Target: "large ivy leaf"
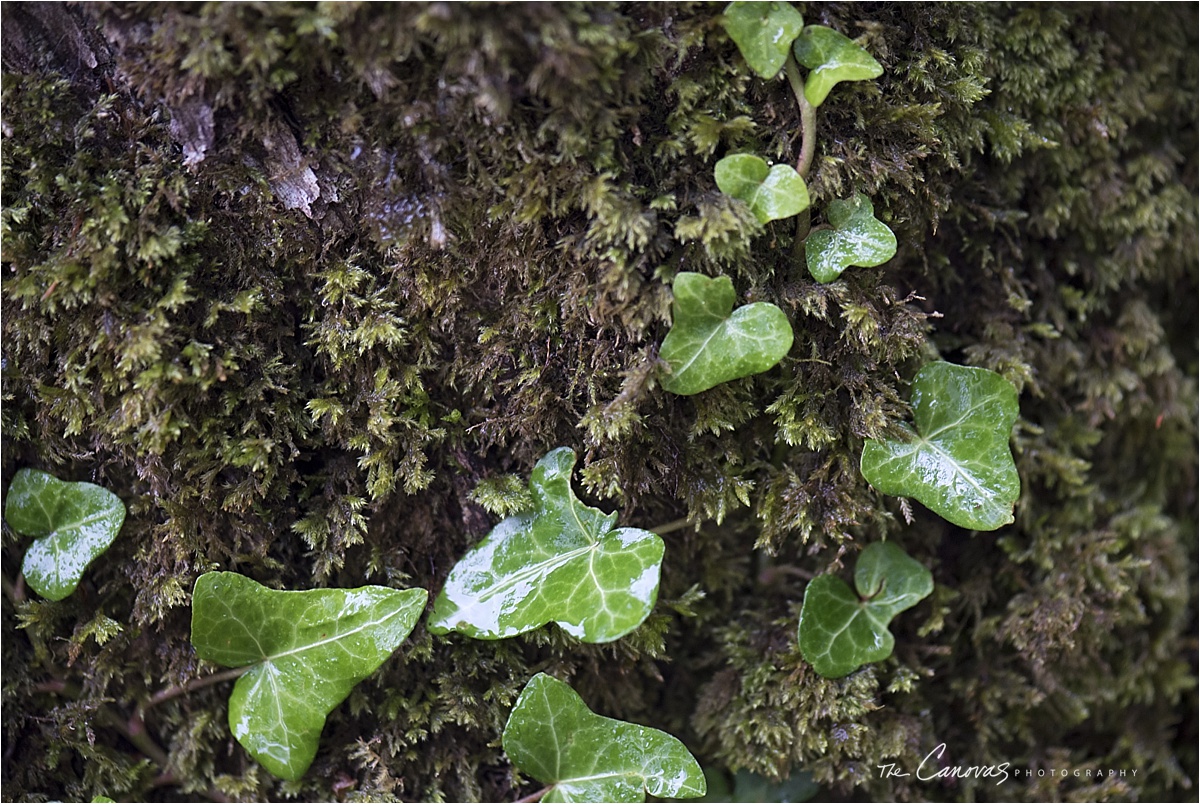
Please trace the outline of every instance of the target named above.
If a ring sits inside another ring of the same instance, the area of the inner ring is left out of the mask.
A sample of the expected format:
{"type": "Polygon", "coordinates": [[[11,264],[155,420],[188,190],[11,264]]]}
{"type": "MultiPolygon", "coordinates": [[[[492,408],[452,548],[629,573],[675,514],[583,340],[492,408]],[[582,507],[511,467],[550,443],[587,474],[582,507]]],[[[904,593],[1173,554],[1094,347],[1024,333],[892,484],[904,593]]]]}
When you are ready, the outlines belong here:
{"type": "Polygon", "coordinates": [[[733,154],[720,159],[714,168],[714,175],[718,188],[723,192],[746,203],[761,224],[765,224],[770,221],[793,216],[808,208],[810,201],[806,185],[802,177],[789,165],[779,164],[769,167],[765,160],[753,154],[733,154]]]}
{"type": "Polygon", "coordinates": [[[823,229],[812,232],[805,241],[806,262],[810,273],[818,282],[829,283],[838,278],[845,269],[851,266],[872,267],[885,263],[896,254],[897,240],[891,229],[875,218],[872,202],[863,193],[856,193],[850,199],[831,201],[826,215],[834,230],[823,229]]]}
{"type": "Polygon", "coordinates": [[[728,381],[766,371],[778,363],[791,349],[794,335],[786,315],[775,305],[759,302],[732,309],[736,298],[731,280],[727,277],[708,278],[700,274],[684,272],[676,276],[673,286],[673,324],[660,349],[660,356],[670,367],[671,373],[660,380],[664,389],[675,394],[692,395],[728,381]]]}
{"type": "Polygon", "coordinates": [[[1013,521],[1013,507],[1020,493],[1020,481],[1009,446],[1010,432],[1019,412],[1015,388],[998,374],[985,369],[959,366],[937,361],[922,368],[915,377],[911,401],[916,428],[910,440],[867,440],[861,458],[861,474],[878,490],[888,495],[913,497],[948,521],[961,527],[978,530],[994,530],[1013,521]]]}
{"type": "Polygon", "coordinates": [[[22,571],[29,586],[42,597],[54,601],[62,600],[76,589],[86,568],[113,543],[126,517],[126,506],[115,494],[99,486],[84,482],[66,482],[39,470],[23,469],[17,472],[9,488],[4,515],[10,526],[18,533],[37,538],[25,554],[22,571]]]}
{"type": "Polygon", "coordinates": [[[358,683],[376,670],[409,635],[423,610],[428,595],[424,589],[399,590],[371,585],[355,589],[320,589],[304,591],[276,591],[234,572],[211,572],[198,577],[193,593],[192,642],[199,657],[228,667],[250,667],[235,683],[229,702],[229,726],[235,737],[268,771],[281,778],[294,781],[303,775],[315,756],[326,717],[358,683]]]}
{"type": "Polygon", "coordinates": [[[723,18],[724,27],[751,68],[763,78],[773,78],[784,65],[791,45],[803,28],[803,16],[788,2],[732,2],[726,7],[723,18]]]}
{"type": "Polygon", "coordinates": [[[553,621],[584,642],[608,642],[625,635],[642,623],[653,608],[658,593],[660,568],[665,546],[659,535],[635,528],[613,528],[617,516],[581,505],[571,489],[571,476],[576,457],[570,448],[553,449],[536,464],[529,486],[535,504],[532,512],[507,518],[455,565],[435,603],[428,624],[429,631],[438,635],[455,630],[477,639],[500,639],[535,629],[553,621]]]}
{"type": "Polygon", "coordinates": [[[843,580],[833,575],[819,575],[806,588],[800,616],[798,635],[801,653],[819,674],[828,678],[843,677],[867,663],[881,661],[892,654],[895,639],[888,629],[889,623],[896,614],[913,606],[933,591],[932,573],[893,544],[882,541],[868,546],[859,557],[855,572],[856,595],[843,580]]]}
{"type": "Polygon", "coordinates": [[[659,730],[595,715],[568,684],[541,673],[528,682],[510,715],[501,740],[506,753],[517,769],[553,787],[541,800],[545,802],[642,802],[647,792],[659,798],[694,798],[706,793],[706,780],[696,760],[679,740],[659,730]]]}
{"type": "Polygon", "coordinates": [[[871,79],[882,75],[883,68],[869,53],[842,34],[826,26],[810,25],[805,27],[795,42],[794,49],[797,61],[811,70],[806,80],[804,94],[810,105],[816,108],[823,102],[834,85],[842,81],[871,79]]]}

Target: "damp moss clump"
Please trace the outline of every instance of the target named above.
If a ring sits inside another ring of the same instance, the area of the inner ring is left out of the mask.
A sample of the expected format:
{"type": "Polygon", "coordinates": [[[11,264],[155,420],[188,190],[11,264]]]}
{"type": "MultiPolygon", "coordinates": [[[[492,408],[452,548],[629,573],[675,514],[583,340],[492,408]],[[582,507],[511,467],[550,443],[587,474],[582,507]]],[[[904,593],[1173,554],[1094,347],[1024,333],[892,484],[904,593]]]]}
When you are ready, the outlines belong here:
{"type": "Polygon", "coordinates": [[[68,599],[50,604],[11,584],[25,544],[4,529],[4,795],[30,800],[201,798],[340,800],[514,800],[535,789],[504,757],[498,737],[522,687],[539,671],[570,681],[594,711],[678,735],[705,766],[783,777],[807,769],[829,795],[893,799],[1175,799],[1194,795],[1196,727],[1196,310],[1197,276],[1197,20],[1195,7],[805,4],[804,19],[854,38],[885,68],[878,80],[836,86],[822,105],[809,189],[815,209],[862,191],[899,242],[896,258],[821,286],[793,256],[794,223],[763,223],[713,184],[713,164],[733,151],[793,162],[800,119],[786,84],[754,76],[708,4],[273,4],[6,6],[3,51],[3,479],[28,466],[113,489],[130,508],[123,533],[68,599]],[[135,713],[155,691],[212,672],[189,648],[190,589],[204,571],[233,570],[274,588],[416,586],[437,592],[456,561],[501,518],[525,507],[523,482],[539,457],[560,445],[580,454],[577,488],[587,504],[621,512],[620,526],[668,529],[658,606],[643,626],[612,645],[584,645],[554,626],[495,643],[414,631],[409,643],[330,714],[312,770],[296,783],[276,781],[236,746],[226,727],[226,688],[216,684],[135,713]],[[863,441],[897,434],[917,368],[935,357],[1000,372],[1021,393],[1013,444],[1022,490],[1012,526],[974,535],[869,486],[857,469],[863,441]],[[896,621],[894,656],[836,681],[818,677],[799,654],[795,625],[807,578],[851,566],[863,546],[888,538],[933,572],[935,593],[896,621]],[[789,316],[796,343],[778,367],[686,398],[663,392],[657,348],[670,327],[671,281],[683,271],[731,277],[740,303],[772,302],[789,316]],[[880,763],[912,770],[941,742],[950,765],[1012,765],[1009,781],[880,779],[880,763]]]}

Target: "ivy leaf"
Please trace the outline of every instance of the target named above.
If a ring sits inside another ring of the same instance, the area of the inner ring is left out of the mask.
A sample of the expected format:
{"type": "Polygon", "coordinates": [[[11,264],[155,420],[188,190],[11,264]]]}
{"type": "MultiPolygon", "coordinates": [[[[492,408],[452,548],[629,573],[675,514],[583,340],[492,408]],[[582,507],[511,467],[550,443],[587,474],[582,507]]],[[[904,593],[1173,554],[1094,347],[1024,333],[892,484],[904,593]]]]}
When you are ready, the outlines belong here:
{"type": "Polygon", "coordinates": [[[669,392],[682,395],[692,395],[728,381],[766,371],[778,363],[791,349],[794,337],[791,326],[785,314],[773,304],[758,302],[733,309],[736,296],[730,278],[722,276],[711,279],[700,274],[684,272],[676,276],[673,286],[673,324],[660,349],[660,357],[671,367],[671,373],[661,379],[662,387],[669,392]]]}
{"type": "Polygon", "coordinates": [[[764,78],[773,78],[784,65],[790,47],[803,28],[803,16],[788,2],[732,2],[725,9],[723,23],[727,32],[737,45],[742,55],[752,70],[764,78]]]}
{"type": "Polygon", "coordinates": [[[895,235],[887,226],[875,218],[873,206],[868,197],[861,193],[856,194],[845,201],[835,200],[829,204],[827,216],[834,230],[823,229],[812,232],[805,241],[806,260],[810,274],[820,283],[829,283],[838,278],[845,269],[851,266],[872,267],[885,263],[895,255],[897,247],[895,235]]]}
{"type": "Polygon", "coordinates": [[[797,61],[811,71],[806,79],[804,94],[810,105],[816,108],[823,102],[834,85],[842,81],[873,79],[883,74],[882,66],[864,49],[842,34],[826,26],[808,25],[795,41],[794,50],[797,61]]]}
{"type": "Polygon", "coordinates": [[[229,702],[229,726],[235,737],[269,772],[285,780],[296,780],[304,774],[314,758],[326,717],[350,692],[355,685],[375,671],[409,635],[423,610],[428,595],[424,589],[397,590],[373,585],[356,589],[272,590],[236,573],[211,571],[197,578],[193,595],[192,642],[199,657],[225,666],[249,668],[235,683],[229,702]]]}
{"type": "Polygon", "coordinates": [[[99,486],[84,482],[66,482],[39,470],[23,469],[17,472],[9,488],[4,517],[15,532],[37,538],[25,554],[22,571],[29,586],[42,597],[54,601],[62,600],[76,589],[86,568],[111,545],[120,530],[126,515],[125,505],[115,494],[99,486]]]}
{"type": "Polygon", "coordinates": [[[1013,521],[1013,507],[1020,494],[1020,481],[1009,446],[1010,431],[1019,413],[1016,389],[999,375],[985,369],[959,366],[937,361],[922,368],[915,377],[911,402],[917,430],[909,441],[887,440],[867,440],[861,458],[861,474],[878,490],[888,495],[913,497],[952,524],[975,530],[994,530],[1013,521]]]}
{"type": "Polygon", "coordinates": [[[443,634],[455,630],[477,639],[501,639],[536,629],[552,621],[585,642],[607,642],[620,638],[642,624],[657,600],[660,568],[665,546],[659,535],[635,528],[613,528],[617,516],[581,505],[571,490],[571,476],[576,457],[572,449],[561,447],[545,455],[535,467],[529,484],[535,508],[530,512],[503,520],[453,567],[429,617],[428,628],[432,633],[443,634]]]}
{"type": "Polygon", "coordinates": [[[655,797],[690,798],[701,796],[706,792],[705,777],[696,760],[679,740],[662,731],[593,714],[571,686],[540,672],[527,683],[510,716],[502,736],[503,748],[515,766],[535,779],[553,786],[541,800],[545,802],[642,802],[647,792],[655,797]]]}
{"type": "Polygon", "coordinates": [[[819,674],[828,678],[839,678],[852,672],[864,664],[886,659],[893,652],[894,638],[887,627],[895,615],[913,606],[933,591],[933,581],[930,571],[892,543],[880,542],[868,546],[859,557],[855,572],[856,595],[844,581],[833,575],[819,575],[806,588],[800,616],[798,636],[801,653],[819,674]]]}
{"type": "Polygon", "coordinates": [[[808,208],[810,201],[806,185],[802,177],[790,165],[778,164],[769,168],[765,160],[752,154],[733,154],[720,159],[714,168],[714,176],[718,187],[722,192],[746,203],[760,223],[765,224],[770,221],[790,217],[808,208]]]}

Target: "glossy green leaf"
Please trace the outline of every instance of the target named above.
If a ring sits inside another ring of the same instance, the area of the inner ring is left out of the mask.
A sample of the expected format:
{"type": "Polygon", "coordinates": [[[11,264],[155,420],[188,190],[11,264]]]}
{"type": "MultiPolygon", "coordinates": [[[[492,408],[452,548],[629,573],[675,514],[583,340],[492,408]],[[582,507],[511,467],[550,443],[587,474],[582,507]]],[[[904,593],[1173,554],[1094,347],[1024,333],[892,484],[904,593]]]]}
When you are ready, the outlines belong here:
{"type": "Polygon", "coordinates": [[[931,572],[892,543],[882,542],[869,545],[860,556],[855,571],[856,594],[838,577],[826,574],[817,577],[806,587],[799,623],[799,643],[802,654],[818,673],[831,679],[845,676],[867,663],[881,661],[892,654],[895,639],[887,627],[895,615],[913,606],[933,591],[933,581],[931,572]]]}
{"type": "Polygon", "coordinates": [[[737,45],[742,55],[753,71],[765,78],[773,78],[784,65],[791,45],[803,28],[803,16],[788,2],[732,2],[725,9],[723,23],[727,32],[737,45]]]}
{"type": "Polygon", "coordinates": [[[1013,521],[1013,507],[1020,494],[1020,482],[1009,446],[1011,430],[1019,412],[1015,388],[998,374],[984,369],[959,366],[937,361],[922,368],[914,380],[911,402],[916,429],[910,440],[867,440],[861,458],[861,474],[878,490],[888,495],[913,497],[951,523],[974,530],[994,530],[1013,521]]]}
{"type": "Polygon", "coordinates": [[[211,572],[198,577],[193,593],[192,642],[199,657],[225,666],[250,668],[236,681],[229,702],[229,726],[235,737],[270,773],[290,781],[301,777],[313,761],[327,714],[349,694],[353,687],[376,670],[410,634],[422,612],[428,595],[424,589],[397,590],[373,585],[354,589],[320,589],[304,591],[275,591],[233,572],[211,572]]]}
{"type": "Polygon", "coordinates": [[[613,528],[617,516],[581,505],[571,489],[571,474],[576,460],[573,450],[563,447],[550,452],[537,463],[529,485],[534,503],[533,511],[504,519],[452,569],[430,615],[428,629],[437,635],[455,630],[477,639],[500,639],[535,629],[552,621],[585,642],[609,642],[629,633],[644,621],[656,602],[664,543],[655,533],[633,528],[613,528]]]}
{"type": "Polygon", "coordinates": [[[126,507],[115,494],[99,486],[84,482],[65,482],[39,470],[23,469],[17,472],[9,488],[4,517],[15,532],[37,538],[25,554],[22,570],[28,586],[44,598],[54,601],[62,600],[74,591],[90,563],[107,549],[117,536],[126,516],[126,507]]]}
{"type": "Polygon", "coordinates": [[[736,298],[731,280],[727,277],[708,278],[700,274],[684,272],[677,275],[673,285],[673,324],[660,349],[660,356],[670,367],[671,373],[660,380],[664,389],[675,394],[692,395],[731,380],[767,371],[781,360],[791,348],[794,336],[786,315],[773,304],[759,302],[732,309],[736,298]]]}
{"type": "Polygon", "coordinates": [[[806,185],[802,177],[791,166],[780,164],[769,167],[765,160],[752,154],[733,154],[720,159],[713,170],[718,188],[723,192],[746,203],[760,223],[765,224],[770,221],[790,217],[808,208],[810,201],[806,185]]]}
{"type": "Polygon", "coordinates": [[[872,267],[885,263],[896,254],[897,240],[891,229],[875,218],[873,206],[868,197],[856,192],[850,199],[831,201],[826,215],[833,229],[823,229],[812,232],[805,241],[806,260],[810,274],[820,283],[829,283],[838,278],[845,269],[851,266],[872,267]]]}
{"type": "Polygon", "coordinates": [[[804,94],[810,105],[817,107],[823,102],[834,85],[842,81],[873,79],[883,74],[883,68],[867,51],[839,32],[824,26],[808,25],[795,40],[794,48],[797,61],[811,70],[805,81],[804,94]]]}
{"type": "Polygon", "coordinates": [[[593,714],[570,685],[540,673],[528,682],[510,715],[502,737],[504,750],[517,769],[553,787],[541,800],[545,802],[642,802],[647,793],[660,798],[692,798],[704,795],[706,786],[704,774],[693,756],[679,740],[662,731],[593,714]]]}

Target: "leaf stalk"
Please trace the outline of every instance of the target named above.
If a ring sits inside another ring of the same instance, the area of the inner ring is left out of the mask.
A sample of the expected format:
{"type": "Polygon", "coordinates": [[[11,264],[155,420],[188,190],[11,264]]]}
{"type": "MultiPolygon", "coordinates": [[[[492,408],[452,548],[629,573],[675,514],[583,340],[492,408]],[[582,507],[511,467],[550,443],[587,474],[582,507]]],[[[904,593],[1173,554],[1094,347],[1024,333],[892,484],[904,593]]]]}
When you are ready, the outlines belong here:
{"type": "Polygon", "coordinates": [[[166,688],[156,693],[148,699],[142,708],[143,712],[159,704],[185,694],[226,681],[235,679],[246,673],[253,665],[247,665],[189,681],[185,683],[166,688]]]}

